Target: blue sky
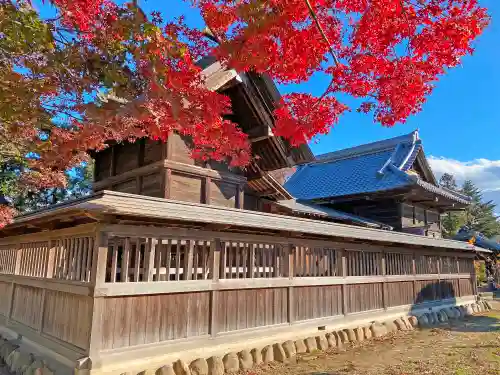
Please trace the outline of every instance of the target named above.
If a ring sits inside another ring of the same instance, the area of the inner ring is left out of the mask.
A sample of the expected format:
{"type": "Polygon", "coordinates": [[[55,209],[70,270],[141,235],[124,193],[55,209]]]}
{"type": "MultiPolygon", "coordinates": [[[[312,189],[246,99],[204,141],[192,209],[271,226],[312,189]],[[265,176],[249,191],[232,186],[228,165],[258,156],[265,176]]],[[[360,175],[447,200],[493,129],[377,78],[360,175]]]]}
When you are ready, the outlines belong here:
{"type": "MultiPolygon", "coordinates": [[[[378,124],[374,123],[371,116],[353,112],[343,115],[338,125],[327,135],[321,137],[311,144],[312,151],[317,154],[404,134],[419,129],[426,153],[431,159],[431,165],[437,175],[449,170],[454,173],[459,181],[470,178],[486,191],[487,198],[495,199],[500,205],[500,26],[500,0],[480,0],[481,5],[489,9],[492,20],[488,28],[475,44],[475,53],[463,59],[461,66],[451,70],[437,83],[437,87],[424,106],[423,111],[409,119],[406,124],[401,124],[391,128],[385,128],[378,124]]],[[[140,0],[141,5],[145,11],[159,10],[165,19],[184,15],[188,24],[197,27],[203,27],[203,22],[197,10],[190,7],[188,1],[178,0],[161,1],[157,0],[140,0]]],[[[297,90],[320,95],[329,83],[328,77],[316,76],[307,83],[298,86],[278,87],[282,93],[297,90]]]]}

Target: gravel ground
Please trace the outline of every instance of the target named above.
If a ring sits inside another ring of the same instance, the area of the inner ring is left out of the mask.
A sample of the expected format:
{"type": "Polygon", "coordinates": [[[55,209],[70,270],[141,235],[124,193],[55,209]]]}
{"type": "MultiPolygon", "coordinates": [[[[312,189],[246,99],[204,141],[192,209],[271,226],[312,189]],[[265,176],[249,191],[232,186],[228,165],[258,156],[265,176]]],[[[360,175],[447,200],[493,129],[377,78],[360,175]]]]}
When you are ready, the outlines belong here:
{"type": "Polygon", "coordinates": [[[410,332],[399,332],[386,337],[352,345],[348,350],[320,352],[300,356],[295,364],[286,365],[274,363],[250,370],[246,375],[438,375],[500,375],[500,302],[496,302],[494,310],[427,330],[417,330],[410,332]]]}

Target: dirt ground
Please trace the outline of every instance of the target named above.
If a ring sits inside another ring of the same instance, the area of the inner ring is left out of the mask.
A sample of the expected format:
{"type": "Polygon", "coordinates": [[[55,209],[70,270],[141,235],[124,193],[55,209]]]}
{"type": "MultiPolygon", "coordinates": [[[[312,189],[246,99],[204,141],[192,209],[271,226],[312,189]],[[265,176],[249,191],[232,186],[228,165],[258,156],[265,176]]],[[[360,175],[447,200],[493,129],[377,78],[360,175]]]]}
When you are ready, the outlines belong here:
{"type": "Polygon", "coordinates": [[[399,332],[391,336],[353,345],[342,351],[319,352],[300,356],[295,364],[272,364],[248,371],[249,375],[387,375],[500,375],[500,302],[495,302],[494,310],[435,328],[410,332],[399,332]]]}

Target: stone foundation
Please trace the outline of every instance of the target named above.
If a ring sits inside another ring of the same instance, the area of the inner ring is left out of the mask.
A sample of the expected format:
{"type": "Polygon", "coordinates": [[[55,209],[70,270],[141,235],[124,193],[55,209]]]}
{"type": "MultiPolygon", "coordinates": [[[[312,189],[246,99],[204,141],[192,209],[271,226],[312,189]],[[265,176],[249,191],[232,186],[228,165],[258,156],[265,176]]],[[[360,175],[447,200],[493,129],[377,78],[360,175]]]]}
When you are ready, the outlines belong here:
{"type": "MultiPolygon", "coordinates": [[[[491,310],[491,304],[485,300],[479,300],[479,302],[460,306],[447,307],[427,312],[417,312],[413,315],[400,317],[384,321],[375,321],[355,327],[348,328],[327,332],[318,331],[318,335],[306,337],[302,339],[271,343],[262,347],[244,348],[237,352],[229,352],[224,355],[205,358],[180,359],[173,362],[140,371],[121,372],[122,375],[218,375],[235,373],[240,370],[247,370],[264,363],[276,362],[293,363],[296,359],[297,354],[318,352],[333,349],[342,349],[346,343],[363,341],[381,337],[397,331],[411,331],[418,327],[426,328],[441,324],[451,320],[457,320],[481,312],[491,310]]],[[[41,358],[20,348],[16,341],[0,338],[0,360],[14,375],[53,375],[61,372],[52,370],[48,364],[41,358]]],[[[75,375],[85,375],[97,373],[120,374],[115,371],[106,372],[90,370],[75,370],[75,375]]]]}

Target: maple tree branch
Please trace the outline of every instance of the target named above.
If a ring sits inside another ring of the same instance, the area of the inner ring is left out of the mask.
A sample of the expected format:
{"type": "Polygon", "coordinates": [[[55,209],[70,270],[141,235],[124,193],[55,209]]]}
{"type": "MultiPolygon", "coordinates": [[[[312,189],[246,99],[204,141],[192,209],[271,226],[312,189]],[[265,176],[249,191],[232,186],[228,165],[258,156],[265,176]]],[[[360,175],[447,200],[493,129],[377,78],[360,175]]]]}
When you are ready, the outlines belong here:
{"type": "Polygon", "coordinates": [[[331,46],[330,42],[318,18],[316,13],[313,8],[309,0],[305,0],[305,2],[308,8],[310,14],[313,19],[323,38],[327,44],[329,49],[330,54],[331,54],[336,65],[341,65],[341,64],[335,52],[331,46]]]}
{"type": "MultiPolygon", "coordinates": [[[[304,0],[307,6],[310,14],[313,19],[323,38],[327,44],[329,49],[330,54],[331,54],[334,61],[335,65],[340,66],[341,64],[335,52],[332,47],[330,42],[319,20],[316,13],[313,8],[309,0],[304,0]]],[[[334,79],[333,76],[327,88],[323,94],[319,97],[316,103],[312,106],[311,111],[317,107],[330,91],[334,83],[334,79]]]]}

